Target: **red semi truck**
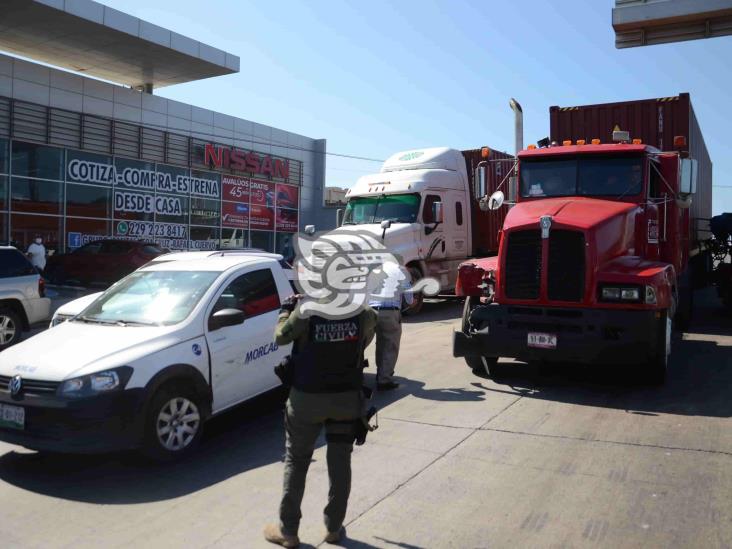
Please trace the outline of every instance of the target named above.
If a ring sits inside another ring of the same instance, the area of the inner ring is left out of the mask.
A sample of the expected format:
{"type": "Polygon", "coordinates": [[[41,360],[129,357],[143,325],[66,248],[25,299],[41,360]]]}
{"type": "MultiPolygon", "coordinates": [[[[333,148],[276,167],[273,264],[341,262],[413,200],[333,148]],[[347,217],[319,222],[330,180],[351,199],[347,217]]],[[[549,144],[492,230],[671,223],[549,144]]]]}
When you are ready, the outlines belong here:
{"type": "MultiPolygon", "coordinates": [[[[530,146],[518,154],[517,202],[508,212],[501,231],[498,256],[464,262],[459,269],[456,294],[466,296],[462,328],[454,333],[453,356],[464,357],[470,367],[496,377],[499,373],[498,357],[513,357],[521,360],[558,361],[593,363],[643,363],[642,372],[656,383],[664,381],[671,348],[672,324],[687,325],[691,315],[694,279],[701,279],[710,261],[702,255],[695,217],[711,217],[711,163],[687,93],[676,97],[600,105],[551,109],[551,141],[542,147],[530,146]]],[[[498,192],[489,202],[492,208],[501,207],[503,195],[498,192]]]]}

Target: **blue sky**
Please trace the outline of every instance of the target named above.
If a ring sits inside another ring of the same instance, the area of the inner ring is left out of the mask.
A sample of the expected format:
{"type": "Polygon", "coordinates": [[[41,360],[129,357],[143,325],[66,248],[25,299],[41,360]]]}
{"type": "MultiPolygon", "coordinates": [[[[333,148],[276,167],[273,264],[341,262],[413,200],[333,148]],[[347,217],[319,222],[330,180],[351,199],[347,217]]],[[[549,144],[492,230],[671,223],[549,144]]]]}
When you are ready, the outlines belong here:
{"type": "MultiPolygon", "coordinates": [[[[382,159],[399,150],[429,146],[448,146],[464,149],[486,145],[511,152],[513,147],[513,119],[507,100],[516,96],[524,110],[525,144],[549,134],[549,105],[565,106],[667,96],[689,91],[714,164],[714,212],[732,211],[732,144],[732,100],[732,37],[622,50],[615,49],[611,20],[612,0],[527,0],[523,2],[467,1],[280,1],[103,0],[103,3],[240,56],[241,73],[162,89],[160,95],[313,137],[328,139],[328,151],[382,159]]],[[[379,170],[378,163],[328,156],[327,186],[350,186],[359,175],[379,170]]]]}

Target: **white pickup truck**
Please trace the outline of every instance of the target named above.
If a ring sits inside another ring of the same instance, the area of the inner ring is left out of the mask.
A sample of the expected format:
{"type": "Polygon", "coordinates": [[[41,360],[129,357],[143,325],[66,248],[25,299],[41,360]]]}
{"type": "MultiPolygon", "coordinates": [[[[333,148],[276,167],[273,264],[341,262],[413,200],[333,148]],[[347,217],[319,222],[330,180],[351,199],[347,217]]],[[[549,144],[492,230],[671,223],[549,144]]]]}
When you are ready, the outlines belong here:
{"type": "Polygon", "coordinates": [[[86,298],[86,307],[74,317],[0,354],[0,440],[39,450],[81,453],[137,448],[159,460],[174,459],[190,452],[200,439],[205,421],[214,415],[280,385],[273,369],[290,351],[290,346],[278,346],[272,338],[281,301],[292,293],[290,282],[277,259],[254,254],[200,253],[175,260],[150,262],[94,298],[86,298]]]}

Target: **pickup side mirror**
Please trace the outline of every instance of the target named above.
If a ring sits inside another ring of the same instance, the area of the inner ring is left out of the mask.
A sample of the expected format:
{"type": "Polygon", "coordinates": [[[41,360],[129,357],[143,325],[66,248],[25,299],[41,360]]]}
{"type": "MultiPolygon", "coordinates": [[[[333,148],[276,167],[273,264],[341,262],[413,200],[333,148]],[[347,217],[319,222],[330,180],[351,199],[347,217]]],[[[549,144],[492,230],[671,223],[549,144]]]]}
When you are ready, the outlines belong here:
{"type": "Polygon", "coordinates": [[[696,183],[698,167],[698,163],[696,159],[681,158],[680,175],[679,192],[684,195],[694,194],[696,190],[696,183]]]}
{"type": "Polygon", "coordinates": [[[238,309],[228,308],[227,309],[223,309],[216,312],[209,318],[208,326],[210,331],[214,331],[224,327],[233,326],[241,324],[245,321],[246,316],[243,311],[238,309]]]}
{"type": "Polygon", "coordinates": [[[315,232],[315,226],[313,225],[306,225],[304,229],[304,233],[308,235],[313,235],[315,232]]]}

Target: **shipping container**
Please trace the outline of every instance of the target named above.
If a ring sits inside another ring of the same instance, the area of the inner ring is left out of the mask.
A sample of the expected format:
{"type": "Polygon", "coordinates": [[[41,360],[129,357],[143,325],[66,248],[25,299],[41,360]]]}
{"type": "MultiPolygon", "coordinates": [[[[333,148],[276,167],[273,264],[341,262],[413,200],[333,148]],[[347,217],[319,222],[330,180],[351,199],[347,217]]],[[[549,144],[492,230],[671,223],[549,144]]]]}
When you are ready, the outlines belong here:
{"type": "Polygon", "coordinates": [[[631,139],[637,139],[662,151],[679,151],[698,161],[697,187],[692,203],[690,214],[692,227],[704,226],[698,220],[708,220],[712,214],[712,163],[688,93],[682,93],[677,96],[652,99],[569,107],[550,106],[550,140],[560,143],[565,140],[585,139],[588,144],[593,139],[599,139],[604,143],[611,141],[613,131],[616,126],[625,131],[629,131],[631,139]],[[687,146],[681,149],[674,148],[675,136],[685,136],[687,146]]]}
{"type": "MultiPolygon", "coordinates": [[[[482,160],[482,149],[462,151],[466,164],[467,173],[470,180],[470,195],[472,225],[473,255],[479,257],[496,254],[499,246],[499,236],[508,208],[484,211],[479,208],[479,197],[474,196],[476,187],[474,180],[478,165],[482,160]]],[[[491,149],[486,171],[486,193],[489,197],[502,184],[501,189],[507,197],[509,193],[510,176],[515,163],[515,157],[505,152],[496,151],[491,149]]]]}

